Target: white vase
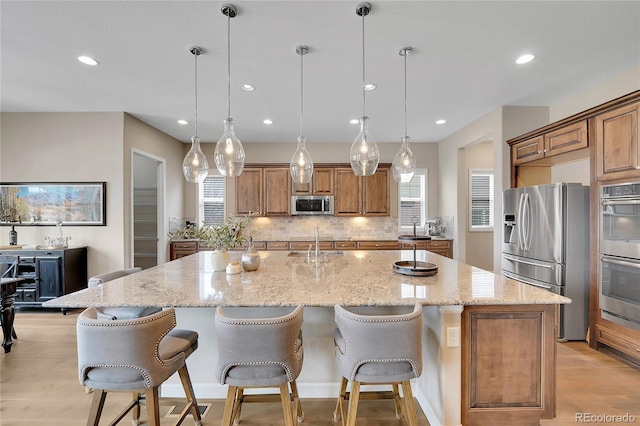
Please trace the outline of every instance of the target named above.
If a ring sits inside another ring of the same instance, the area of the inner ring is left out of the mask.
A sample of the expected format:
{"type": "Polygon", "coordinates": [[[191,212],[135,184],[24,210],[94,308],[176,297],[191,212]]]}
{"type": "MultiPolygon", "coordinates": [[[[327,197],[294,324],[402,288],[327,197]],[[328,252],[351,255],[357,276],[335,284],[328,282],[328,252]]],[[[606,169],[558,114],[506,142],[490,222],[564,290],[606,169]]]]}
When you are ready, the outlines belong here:
{"type": "Polygon", "coordinates": [[[220,250],[216,249],[211,252],[211,260],[213,271],[225,271],[226,267],[229,262],[229,254],[227,250],[220,250]]]}

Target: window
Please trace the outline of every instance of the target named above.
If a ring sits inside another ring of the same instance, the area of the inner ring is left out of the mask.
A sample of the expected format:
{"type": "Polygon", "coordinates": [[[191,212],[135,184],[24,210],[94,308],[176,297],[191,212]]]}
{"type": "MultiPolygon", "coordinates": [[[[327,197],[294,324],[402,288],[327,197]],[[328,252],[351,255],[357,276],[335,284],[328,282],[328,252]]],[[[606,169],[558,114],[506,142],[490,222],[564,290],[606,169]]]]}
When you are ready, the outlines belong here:
{"type": "Polygon", "coordinates": [[[409,182],[398,184],[398,192],[399,206],[398,210],[399,230],[404,231],[413,231],[413,221],[417,222],[417,227],[420,228],[424,226],[427,215],[427,193],[428,171],[425,169],[418,169],[415,173],[413,179],[409,182]]]}
{"type": "Polygon", "coordinates": [[[469,196],[470,214],[469,231],[492,231],[494,224],[494,199],[493,170],[481,170],[469,169],[469,196]]]}
{"type": "Polygon", "coordinates": [[[218,225],[223,223],[225,219],[224,201],[225,193],[225,184],[224,177],[220,175],[212,175],[211,171],[202,184],[199,185],[199,212],[198,216],[202,226],[203,222],[209,225],[218,225]]]}

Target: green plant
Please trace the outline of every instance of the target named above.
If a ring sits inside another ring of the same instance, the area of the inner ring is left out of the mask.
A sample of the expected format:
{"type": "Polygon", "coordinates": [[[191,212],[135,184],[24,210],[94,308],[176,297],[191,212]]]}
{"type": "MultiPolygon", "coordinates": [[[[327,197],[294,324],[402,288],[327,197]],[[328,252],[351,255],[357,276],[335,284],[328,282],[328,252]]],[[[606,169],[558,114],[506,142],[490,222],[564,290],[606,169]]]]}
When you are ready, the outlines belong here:
{"type": "Polygon", "coordinates": [[[220,249],[227,250],[242,245],[249,238],[242,232],[250,220],[249,215],[239,219],[229,216],[223,224],[217,226],[204,224],[198,228],[194,227],[187,227],[168,233],[169,240],[180,239],[198,239],[202,241],[209,247],[216,249],[220,249]]]}

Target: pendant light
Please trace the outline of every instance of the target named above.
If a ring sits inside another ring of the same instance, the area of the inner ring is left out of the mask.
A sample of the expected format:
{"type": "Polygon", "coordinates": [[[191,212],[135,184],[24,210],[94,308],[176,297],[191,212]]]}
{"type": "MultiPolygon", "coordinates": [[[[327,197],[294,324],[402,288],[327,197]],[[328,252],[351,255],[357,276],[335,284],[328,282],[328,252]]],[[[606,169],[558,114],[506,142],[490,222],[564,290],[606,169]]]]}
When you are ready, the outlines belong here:
{"type": "Polygon", "coordinates": [[[294,183],[305,184],[311,182],[313,171],[313,162],[309,153],[306,147],[306,139],[303,133],[303,57],[307,54],[309,50],[307,46],[301,45],[296,47],[296,52],[300,57],[301,64],[300,68],[301,72],[300,83],[300,134],[298,138],[298,143],[297,148],[292,157],[290,163],[290,173],[294,183]]]}
{"type": "Polygon", "coordinates": [[[198,137],[197,116],[198,104],[197,91],[197,59],[203,52],[202,48],[195,46],[188,50],[194,55],[195,61],[195,117],[194,121],[195,125],[195,132],[191,139],[192,145],[189,151],[183,161],[183,173],[187,182],[194,183],[202,183],[207,176],[209,167],[208,162],[200,147],[200,138],[198,137]]]}
{"type": "Polygon", "coordinates": [[[365,81],[365,53],[364,32],[365,16],[368,15],[371,9],[371,5],[365,2],[358,5],[356,9],[356,14],[362,17],[362,85],[363,113],[359,120],[360,124],[360,131],[353,143],[350,150],[350,160],[351,166],[355,174],[361,176],[373,175],[378,167],[379,161],[379,149],[377,143],[370,134],[368,128],[368,118],[365,113],[366,98],[365,81]]]}
{"type": "Polygon", "coordinates": [[[410,182],[415,174],[416,164],[415,158],[409,147],[410,138],[407,134],[407,64],[407,58],[412,52],[412,47],[403,47],[398,54],[404,57],[404,135],[401,140],[401,145],[400,149],[393,159],[392,168],[393,177],[396,182],[410,182]]]}
{"type": "Polygon", "coordinates": [[[244,167],[245,153],[240,141],[235,135],[234,131],[233,120],[230,115],[230,94],[231,90],[230,77],[230,20],[237,15],[237,11],[234,5],[228,4],[224,4],[221,9],[222,13],[227,17],[227,25],[228,77],[228,83],[227,116],[224,121],[224,132],[222,136],[218,141],[215,148],[214,155],[215,163],[221,175],[231,177],[240,176],[244,167]]]}

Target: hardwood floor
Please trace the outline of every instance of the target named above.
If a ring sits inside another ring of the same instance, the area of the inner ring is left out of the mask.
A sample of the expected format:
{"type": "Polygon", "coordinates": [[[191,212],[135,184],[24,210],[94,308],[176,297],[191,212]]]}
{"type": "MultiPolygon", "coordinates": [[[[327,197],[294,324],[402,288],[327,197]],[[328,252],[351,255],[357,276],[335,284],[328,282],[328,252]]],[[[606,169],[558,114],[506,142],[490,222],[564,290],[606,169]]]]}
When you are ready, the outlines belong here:
{"type": "MultiPolygon", "coordinates": [[[[78,382],[75,331],[75,323],[79,311],[73,311],[64,316],[58,311],[22,309],[17,314],[16,329],[19,339],[14,345],[11,354],[0,354],[0,426],[50,425],[55,426],[85,425],[92,397],[78,382]]],[[[558,345],[557,418],[540,422],[544,426],[576,425],[576,413],[589,413],[593,415],[635,415],[636,423],[640,423],[640,370],[605,353],[592,350],[583,342],[572,342],[558,345]]],[[[395,418],[392,401],[363,401],[359,411],[358,426],[390,426],[403,424],[395,418]]],[[[274,426],[282,424],[280,404],[248,404],[243,408],[242,425],[274,426]]],[[[302,399],[306,425],[319,426],[335,426],[332,417],[335,400],[316,400],[302,399]]],[[[223,400],[199,400],[200,405],[210,405],[203,420],[203,426],[219,425],[223,408],[223,400]]],[[[128,399],[128,394],[109,394],[104,413],[105,422],[119,412],[128,399]]],[[[174,419],[165,416],[178,401],[164,400],[161,413],[163,425],[173,424],[174,419]]],[[[423,413],[419,410],[420,426],[429,425],[423,413]]],[[[120,424],[131,424],[128,416],[120,424]]],[[[188,419],[183,425],[194,424],[188,419]]]]}

